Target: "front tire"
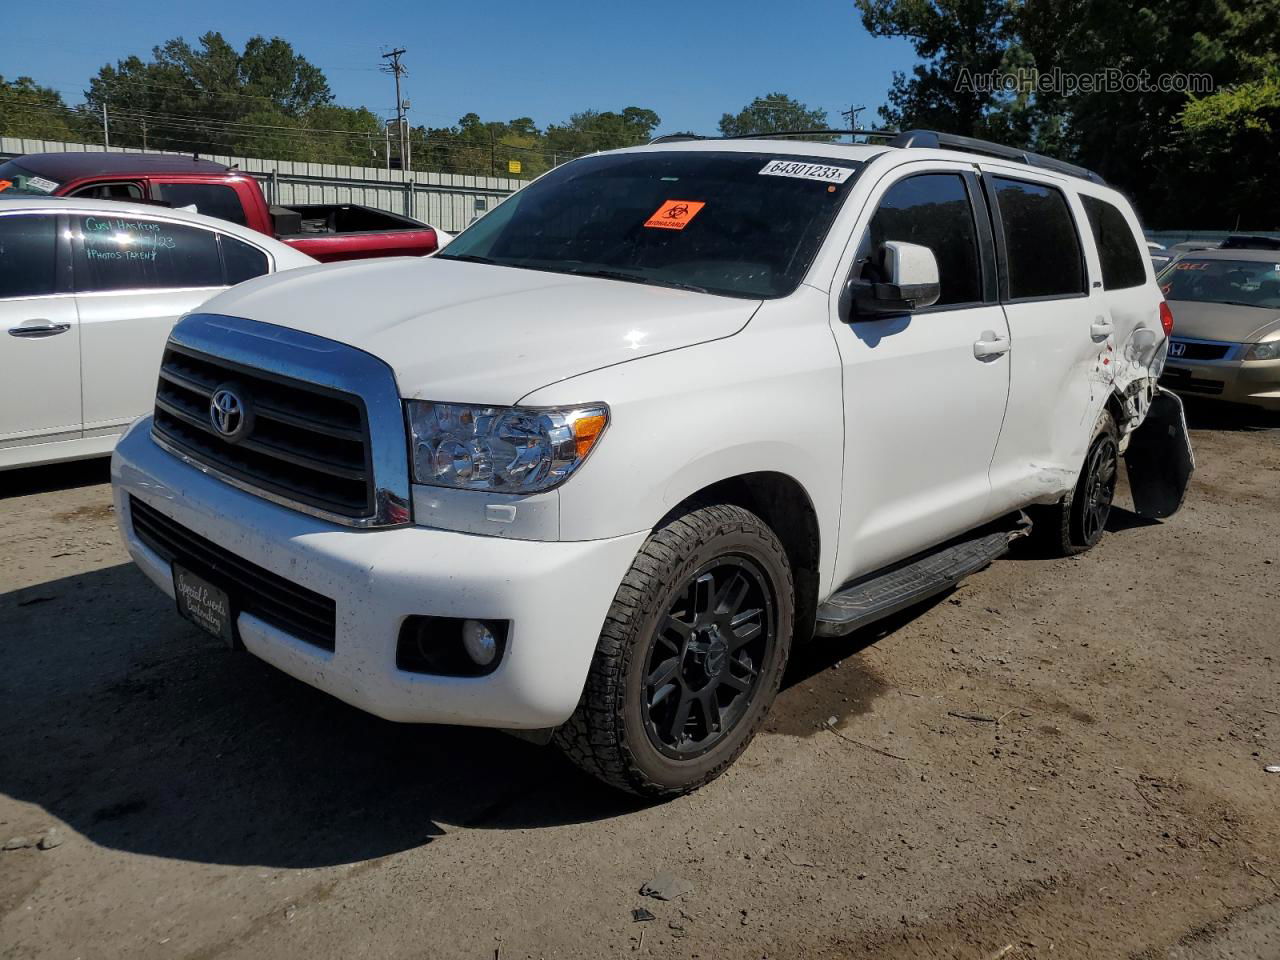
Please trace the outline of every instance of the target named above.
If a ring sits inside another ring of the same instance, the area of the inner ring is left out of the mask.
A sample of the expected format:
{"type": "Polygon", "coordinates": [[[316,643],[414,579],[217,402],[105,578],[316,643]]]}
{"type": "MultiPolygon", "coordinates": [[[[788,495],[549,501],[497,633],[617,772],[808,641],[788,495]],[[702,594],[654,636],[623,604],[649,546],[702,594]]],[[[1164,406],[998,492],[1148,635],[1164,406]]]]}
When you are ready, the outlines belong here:
{"type": "Polygon", "coordinates": [[[1096,425],[1079,479],[1074,489],[1055,504],[1032,511],[1033,536],[1045,552],[1058,556],[1078,555],[1092,548],[1103,536],[1113,503],[1118,476],[1119,453],[1117,427],[1110,413],[1104,413],[1096,425]]]}
{"type": "Polygon", "coordinates": [[[604,625],[578,709],[556,734],[557,744],[579,767],[617,788],[652,798],[690,792],[720,775],[750,743],[776,695],[789,654],[794,620],[794,587],[787,555],[773,531],[756,515],[732,504],[698,506],[661,525],[647,540],[619,588],[604,625]]]}

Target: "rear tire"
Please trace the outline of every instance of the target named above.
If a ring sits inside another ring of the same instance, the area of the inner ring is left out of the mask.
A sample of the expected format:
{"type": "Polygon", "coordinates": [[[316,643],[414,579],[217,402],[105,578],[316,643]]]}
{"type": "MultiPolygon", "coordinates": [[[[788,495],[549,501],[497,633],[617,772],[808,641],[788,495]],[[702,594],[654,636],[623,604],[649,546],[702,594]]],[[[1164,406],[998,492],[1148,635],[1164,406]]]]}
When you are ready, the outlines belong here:
{"type": "Polygon", "coordinates": [[[1118,475],[1118,430],[1110,413],[1104,412],[1096,425],[1078,481],[1074,489],[1055,504],[1030,509],[1033,521],[1032,540],[1045,552],[1054,556],[1074,556],[1091,549],[1102,537],[1111,512],[1118,475]]]}
{"type": "Polygon", "coordinates": [[[787,555],[773,531],[756,515],[732,504],[699,505],[666,522],[649,537],[620,585],[602,631],[579,706],[556,734],[556,743],[578,767],[619,789],[651,798],[690,792],[720,775],[738,756],[755,735],[776,695],[789,654],[794,621],[794,587],[787,555]]]}

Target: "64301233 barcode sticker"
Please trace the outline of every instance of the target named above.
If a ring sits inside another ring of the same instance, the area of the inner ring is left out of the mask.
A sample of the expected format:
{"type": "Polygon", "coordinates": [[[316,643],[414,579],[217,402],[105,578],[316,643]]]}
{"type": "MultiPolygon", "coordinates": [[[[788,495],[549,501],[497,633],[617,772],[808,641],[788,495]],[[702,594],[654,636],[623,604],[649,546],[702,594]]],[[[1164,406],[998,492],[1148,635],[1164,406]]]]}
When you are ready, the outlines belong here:
{"type": "Polygon", "coordinates": [[[779,176],[811,180],[833,184],[845,183],[854,173],[854,168],[800,161],[779,160],[772,160],[759,171],[759,175],[779,176]]]}

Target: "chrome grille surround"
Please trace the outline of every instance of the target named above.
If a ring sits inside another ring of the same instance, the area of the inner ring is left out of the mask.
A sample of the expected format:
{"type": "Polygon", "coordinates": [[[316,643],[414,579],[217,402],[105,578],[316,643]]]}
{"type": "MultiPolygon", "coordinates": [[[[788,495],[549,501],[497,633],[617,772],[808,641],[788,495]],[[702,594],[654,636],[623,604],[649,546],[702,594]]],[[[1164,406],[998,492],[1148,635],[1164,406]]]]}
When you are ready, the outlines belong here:
{"type": "MultiPolygon", "coordinates": [[[[212,453],[183,442],[183,438],[153,422],[152,438],[159,446],[193,467],[264,499],[341,525],[360,528],[399,526],[412,522],[407,438],[402,404],[393,371],[383,360],[349,345],[292,329],[242,318],[210,314],[191,314],[181,319],[171,334],[166,352],[225,367],[232,378],[237,372],[275,382],[280,389],[289,389],[291,381],[302,399],[324,401],[326,396],[363,407],[363,465],[326,465],[319,471],[341,475],[344,479],[368,481],[368,495],[360,509],[329,509],[301,492],[291,495],[279,485],[235,468],[212,453]]],[[[157,421],[175,414],[173,404],[157,404],[157,421]]],[[[350,427],[348,440],[354,443],[355,427],[350,427]]],[[[167,386],[163,374],[158,387],[167,386]]]]}

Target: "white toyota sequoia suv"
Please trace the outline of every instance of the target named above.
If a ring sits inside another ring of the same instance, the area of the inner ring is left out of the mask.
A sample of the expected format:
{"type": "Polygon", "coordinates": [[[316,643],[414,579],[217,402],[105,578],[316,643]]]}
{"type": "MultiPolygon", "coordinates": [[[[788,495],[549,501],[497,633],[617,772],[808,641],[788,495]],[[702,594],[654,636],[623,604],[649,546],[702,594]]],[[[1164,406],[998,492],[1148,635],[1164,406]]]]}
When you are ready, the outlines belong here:
{"type": "Polygon", "coordinates": [[[118,515],[132,558],[193,623],[312,685],[387,720],[488,726],[559,744],[582,768],[621,788],[654,797],[692,790],[721,773],[751,741],[775,698],[793,642],[840,635],[945,590],[1028,534],[1059,554],[1086,551],[1103,535],[1123,457],[1138,513],[1165,518],[1178,509],[1194,464],[1178,399],[1157,387],[1172,326],[1129,202],[1086,169],[983,142],[917,130],[860,144],[680,138],[586,157],[556,168],[477,221],[438,256],[310,267],[237,285],[177,323],[164,353],[153,414],[135,423],[116,449],[112,469],[118,515]]]}

